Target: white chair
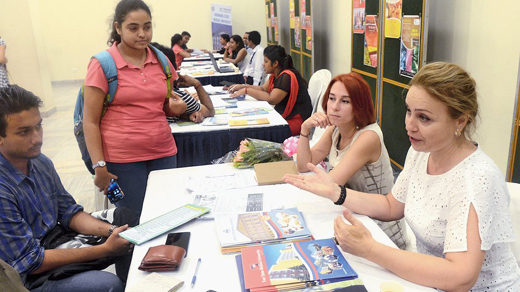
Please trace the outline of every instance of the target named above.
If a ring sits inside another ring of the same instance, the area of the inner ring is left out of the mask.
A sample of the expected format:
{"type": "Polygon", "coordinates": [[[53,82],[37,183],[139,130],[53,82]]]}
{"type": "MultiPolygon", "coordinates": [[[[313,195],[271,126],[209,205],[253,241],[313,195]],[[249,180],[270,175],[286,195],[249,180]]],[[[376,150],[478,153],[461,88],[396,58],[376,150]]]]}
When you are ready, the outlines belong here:
{"type": "Polygon", "coordinates": [[[520,184],[514,183],[507,183],[508,188],[510,197],[510,212],[512,219],[512,223],[515,234],[515,242],[511,243],[511,248],[519,266],[520,266],[520,184]]]}
{"type": "Polygon", "coordinates": [[[311,77],[309,82],[308,91],[312,103],[313,109],[313,114],[319,109],[321,109],[320,102],[322,96],[325,92],[328,85],[332,77],[330,71],[326,69],[322,69],[315,72],[311,77]]]}

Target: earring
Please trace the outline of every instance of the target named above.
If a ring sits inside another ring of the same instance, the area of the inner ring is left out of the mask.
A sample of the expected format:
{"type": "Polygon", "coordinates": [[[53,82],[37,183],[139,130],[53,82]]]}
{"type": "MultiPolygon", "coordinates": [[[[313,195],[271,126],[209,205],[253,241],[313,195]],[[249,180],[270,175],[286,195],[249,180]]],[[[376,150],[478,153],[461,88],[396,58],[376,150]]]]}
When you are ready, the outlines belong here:
{"type": "Polygon", "coordinates": [[[455,136],[458,137],[462,136],[461,135],[461,129],[457,129],[455,132],[455,136]]]}

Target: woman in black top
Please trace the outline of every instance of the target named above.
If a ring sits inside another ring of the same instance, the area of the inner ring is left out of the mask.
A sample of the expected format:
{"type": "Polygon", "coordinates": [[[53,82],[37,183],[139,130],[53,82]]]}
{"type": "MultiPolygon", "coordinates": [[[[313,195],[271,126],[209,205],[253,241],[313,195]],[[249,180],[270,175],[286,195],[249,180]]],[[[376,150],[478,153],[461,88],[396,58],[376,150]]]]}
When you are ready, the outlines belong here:
{"type": "Polygon", "coordinates": [[[230,88],[230,92],[234,92],[232,96],[237,96],[247,94],[258,100],[264,100],[275,106],[275,110],[283,116],[287,121],[291,129],[292,135],[299,135],[302,123],[312,114],[312,104],[307,89],[307,84],[298,71],[294,68],[291,56],[286,53],[283,47],[276,45],[271,45],[264,49],[264,66],[266,74],[271,74],[269,81],[262,86],[246,85],[235,85],[230,88]]]}

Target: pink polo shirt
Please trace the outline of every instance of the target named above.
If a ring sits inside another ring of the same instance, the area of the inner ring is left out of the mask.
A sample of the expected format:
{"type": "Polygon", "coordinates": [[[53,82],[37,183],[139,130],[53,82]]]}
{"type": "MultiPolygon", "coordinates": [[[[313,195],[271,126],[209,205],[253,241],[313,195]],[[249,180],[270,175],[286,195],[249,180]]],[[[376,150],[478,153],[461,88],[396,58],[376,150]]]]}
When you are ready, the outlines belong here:
{"type": "MultiPolygon", "coordinates": [[[[167,92],[166,78],[161,65],[153,52],[147,47],[147,56],[143,67],[139,68],[132,64],[127,63],[122,57],[115,43],[108,50],[114,59],[118,72],[118,87],[112,103],[108,105],[106,113],[101,120],[100,127],[104,157],[106,161],[118,163],[125,163],[151,160],[175,155],[177,151],[176,145],[163,108],[167,92]]],[[[100,88],[103,92],[108,93],[108,83],[105,75],[98,61],[94,58],[89,62],[85,85],[100,88]]],[[[173,74],[171,81],[177,79],[177,74],[170,63],[170,69],[173,74]]]]}
{"type": "Polygon", "coordinates": [[[180,47],[180,46],[176,44],[173,48],[173,52],[175,53],[176,64],[178,69],[180,70],[180,67],[182,62],[184,58],[183,56],[179,54],[181,52],[185,50],[180,47]]]}

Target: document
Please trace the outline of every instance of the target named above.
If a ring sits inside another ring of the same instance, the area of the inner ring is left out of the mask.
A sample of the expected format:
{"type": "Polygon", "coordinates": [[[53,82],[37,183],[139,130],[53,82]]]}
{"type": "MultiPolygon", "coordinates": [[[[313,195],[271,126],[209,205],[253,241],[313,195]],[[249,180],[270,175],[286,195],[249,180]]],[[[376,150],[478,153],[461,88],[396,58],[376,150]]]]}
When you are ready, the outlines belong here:
{"type": "Polygon", "coordinates": [[[142,278],[134,285],[126,290],[128,292],[154,291],[161,292],[172,292],[176,291],[182,287],[184,283],[184,281],[171,277],[155,272],[154,272],[142,278]]]}
{"type": "Polygon", "coordinates": [[[185,185],[188,190],[199,193],[206,192],[210,192],[230,189],[250,187],[251,186],[257,186],[254,170],[252,169],[247,169],[237,172],[233,172],[213,174],[192,175],[186,178],[185,185]]]}

